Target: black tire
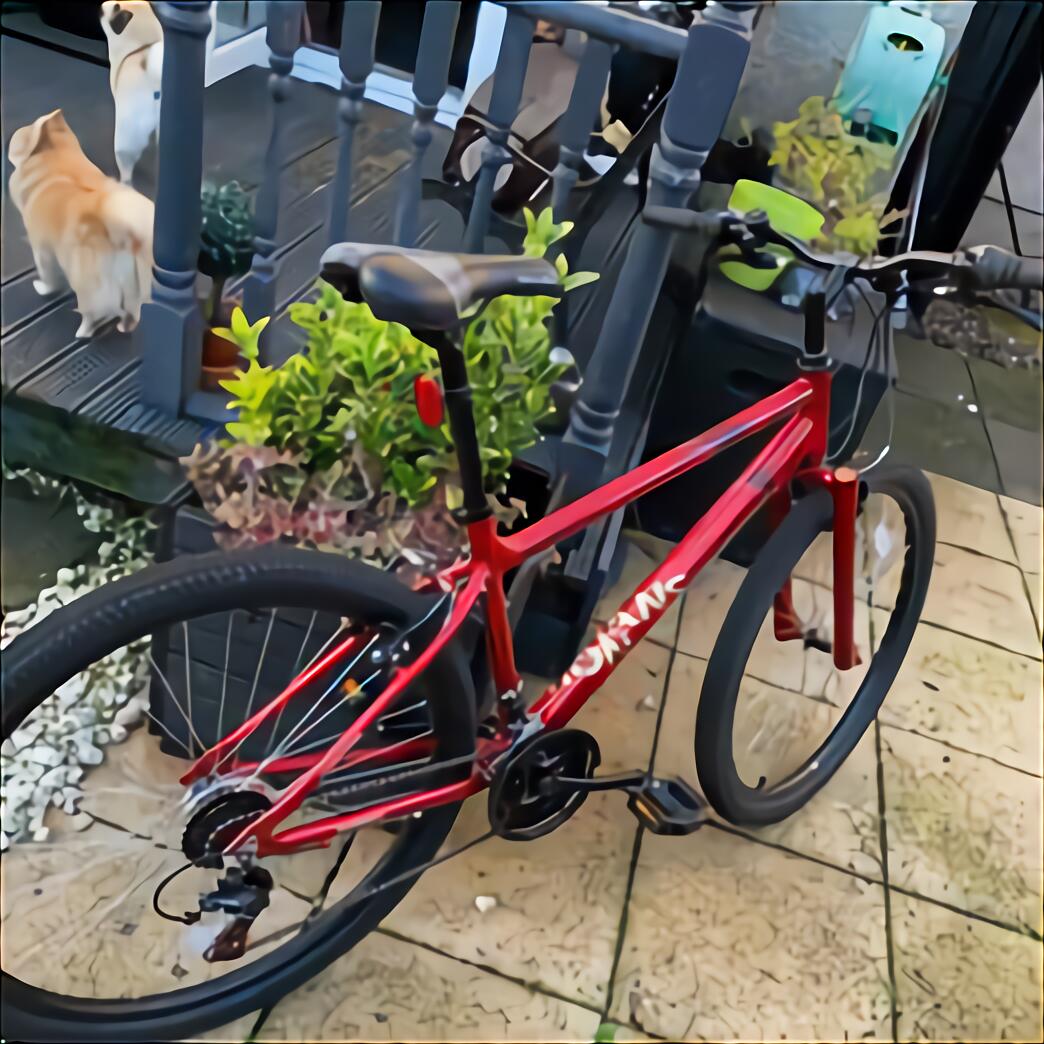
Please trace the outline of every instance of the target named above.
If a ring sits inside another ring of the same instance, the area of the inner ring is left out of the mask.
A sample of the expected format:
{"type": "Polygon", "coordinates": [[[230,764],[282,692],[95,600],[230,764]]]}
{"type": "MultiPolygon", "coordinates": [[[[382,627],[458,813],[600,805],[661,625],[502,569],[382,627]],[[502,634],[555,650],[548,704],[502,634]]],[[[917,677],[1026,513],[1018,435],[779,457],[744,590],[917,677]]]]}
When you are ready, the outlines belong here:
{"type": "Polygon", "coordinates": [[[709,659],[697,712],[695,743],[696,766],[701,786],[715,810],[733,824],[754,827],[778,822],[801,808],[832,777],[878,713],[910,645],[928,591],[935,545],[935,514],[931,488],[924,475],[915,469],[897,466],[872,470],[863,479],[868,491],[891,497],[900,508],[906,525],[906,549],[897,604],[856,695],[820,747],[796,770],[772,788],[748,786],[740,777],[734,758],[733,735],[740,684],[755,640],[776,595],[814,539],[832,527],[833,507],[831,494],[822,488],[799,500],[767,541],[747,573],[730,608],[709,659]]]}
{"type": "MultiPolygon", "coordinates": [[[[216,553],[183,557],[108,585],[59,610],[13,642],[3,654],[2,734],[5,739],[41,700],[86,666],[170,619],[173,613],[218,612],[275,605],[335,612],[362,619],[408,626],[429,611],[435,599],[411,592],[391,576],[325,553],[278,548],[228,554],[216,553]]],[[[350,894],[283,945],[224,976],[183,989],[132,1000],[65,997],[22,982],[6,973],[2,975],[3,1037],[9,1040],[106,1042],[176,1040],[219,1026],[271,1004],[303,983],[359,942],[402,898],[417,878],[410,878],[354,905],[350,894]]],[[[439,758],[464,758],[473,748],[475,729],[474,696],[463,658],[454,650],[439,658],[422,678],[439,758]]],[[[406,843],[396,844],[357,887],[378,885],[430,860],[450,830],[460,806],[441,807],[402,824],[406,843]]]]}

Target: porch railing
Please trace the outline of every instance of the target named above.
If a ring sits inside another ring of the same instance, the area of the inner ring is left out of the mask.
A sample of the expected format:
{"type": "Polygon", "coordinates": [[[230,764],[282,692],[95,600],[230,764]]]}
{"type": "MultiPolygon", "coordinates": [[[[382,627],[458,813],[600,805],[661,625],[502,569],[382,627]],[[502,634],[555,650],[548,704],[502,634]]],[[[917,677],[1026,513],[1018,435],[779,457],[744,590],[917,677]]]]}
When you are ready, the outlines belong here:
{"type": "MultiPolygon", "coordinates": [[[[506,16],[488,114],[488,129],[461,249],[476,253],[485,249],[497,173],[510,158],[507,139],[520,105],[537,18],[588,35],[567,109],[559,124],[559,152],[550,200],[559,219],[567,216],[586,142],[605,92],[613,50],[622,46],[679,61],[647,187],[651,200],[668,205],[684,205],[699,183],[699,167],[723,127],[749,42],[753,3],[722,3],[707,9],[687,32],[618,9],[572,2],[505,2],[506,16]]],[[[202,325],[195,286],[201,213],[199,198],[204,169],[202,149],[205,44],[210,21],[208,0],[160,0],[154,5],[165,32],[152,300],[144,308],[138,333],[145,401],[172,415],[181,415],[199,387],[202,325]]],[[[602,462],[611,442],[614,422],[671,253],[671,232],[642,226],[635,233],[588,369],[567,439],[574,452],[602,462]]],[[[302,39],[303,1],[281,0],[268,5],[270,135],[256,205],[255,261],[244,285],[245,306],[252,318],[275,311],[280,259],[281,178],[286,159],[285,130],[293,115],[295,84],[290,74],[302,39]]],[[[437,0],[426,4],[416,63],[410,159],[397,178],[393,239],[403,246],[415,242],[422,191],[421,173],[439,100],[446,90],[460,7],[456,0],[437,0]]],[[[384,6],[379,0],[354,0],[344,6],[339,63],[342,77],[338,113],[339,155],[329,194],[328,242],[351,238],[355,132],[367,113],[363,100],[367,78],[373,70],[376,34],[384,6]]]]}

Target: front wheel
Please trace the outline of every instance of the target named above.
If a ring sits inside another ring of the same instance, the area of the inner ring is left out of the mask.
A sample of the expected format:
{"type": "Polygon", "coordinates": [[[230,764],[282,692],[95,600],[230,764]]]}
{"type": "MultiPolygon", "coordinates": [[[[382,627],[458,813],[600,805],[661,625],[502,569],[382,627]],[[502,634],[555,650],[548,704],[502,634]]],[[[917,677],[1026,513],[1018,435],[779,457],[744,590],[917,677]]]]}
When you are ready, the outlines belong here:
{"type": "MultiPolygon", "coordinates": [[[[241,872],[220,850],[290,780],[269,775],[274,766],[323,750],[381,689],[380,649],[407,647],[394,640],[438,619],[449,601],[411,592],[390,576],[329,554],[278,548],[182,557],[92,592],[18,636],[4,652],[2,726],[5,801],[29,808],[33,821],[19,825],[5,810],[3,872],[2,1036],[20,1040],[142,1041],[182,1039],[268,1006],[355,945],[394,907],[417,878],[411,873],[433,857],[453,823],[458,806],[442,806],[401,822],[395,833],[374,828],[335,838],[329,847],[255,861],[269,877],[268,901],[237,952],[229,907],[210,908],[189,925],[182,921],[226,877],[241,872]],[[269,701],[345,634],[360,635],[359,654],[325,669],[238,749],[232,769],[187,791],[177,780],[199,754],[269,701]]],[[[410,767],[442,771],[445,759],[466,771],[475,736],[473,686],[460,658],[449,649],[379,720],[358,746],[411,749],[410,767]]],[[[385,777],[364,762],[359,769],[332,773],[286,827],[355,806],[385,777]]]]}
{"type": "Polygon", "coordinates": [[[822,488],[798,500],[764,546],[739,586],[709,659],[697,713],[695,743],[696,765],[701,785],[716,811],[735,825],[756,826],[778,822],[804,805],[829,779],[850,754],[878,712],[908,650],[927,594],[935,546],[935,515],[931,489],[923,473],[900,466],[872,470],[860,478],[862,499],[857,525],[855,576],[855,642],[861,663],[841,672],[833,664],[832,496],[822,488]],[[781,642],[775,636],[773,604],[788,580],[800,635],[781,642]]]}

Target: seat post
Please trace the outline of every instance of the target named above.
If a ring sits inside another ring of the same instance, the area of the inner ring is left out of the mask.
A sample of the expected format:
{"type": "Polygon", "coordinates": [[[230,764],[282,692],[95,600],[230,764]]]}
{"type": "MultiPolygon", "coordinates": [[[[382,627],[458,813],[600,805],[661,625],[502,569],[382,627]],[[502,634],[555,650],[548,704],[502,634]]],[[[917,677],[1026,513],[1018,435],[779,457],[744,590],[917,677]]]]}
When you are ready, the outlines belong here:
{"type": "Polygon", "coordinates": [[[472,406],[472,396],[463,353],[449,333],[443,330],[410,330],[415,337],[435,350],[438,356],[442,373],[444,394],[451,434],[459,464],[464,508],[461,519],[464,523],[469,524],[489,518],[492,512],[485,494],[479,445],[472,406]]]}

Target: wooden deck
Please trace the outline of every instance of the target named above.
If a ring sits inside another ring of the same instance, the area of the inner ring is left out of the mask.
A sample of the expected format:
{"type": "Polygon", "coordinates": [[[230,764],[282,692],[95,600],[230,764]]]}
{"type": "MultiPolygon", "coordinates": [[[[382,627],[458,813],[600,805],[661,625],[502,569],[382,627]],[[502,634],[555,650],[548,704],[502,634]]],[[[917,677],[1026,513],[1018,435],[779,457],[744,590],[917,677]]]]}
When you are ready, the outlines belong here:
{"type": "MultiPolygon", "coordinates": [[[[8,461],[66,475],[148,503],[175,503],[187,490],[177,459],[213,428],[221,407],[203,398],[194,406],[211,421],[168,418],[141,403],[139,361],[133,336],[111,331],[89,340],[74,336],[79,320],[71,292],[41,299],[31,287],[35,273],[22,222],[5,189],[11,168],[5,167],[3,210],[0,367],[2,371],[4,456],[8,461]]],[[[322,231],[328,207],[327,188],[335,166],[336,93],[319,85],[294,84],[300,95],[284,175],[284,219],[281,231],[280,311],[312,286],[325,242],[322,231]]],[[[107,172],[115,174],[111,143],[113,120],[107,67],[5,36],[1,42],[6,81],[18,87],[2,93],[3,126],[11,130],[61,106],[87,154],[107,172]]],[[[260,181],[267,130],[266,70],[252,67],[212,86],[206,93],[205,158],[207,177],[220,181],[236,178],[252,191],[260,181]]],[[[389,180],[407,159],[409,120],[405,115],[375,106],[361,126],[352,233],[360,238],[379,238],[389,219],[389,180]]],[[[150,196],[154,193],[156,155],[150,148],[135,174],[136,187],[150,196]]],[[[289,336],[281,341],[288,356],[296,344],[289,336]]],[[[424,238],[431,242],[437,229],[428,227],[424,238]]]]}
{"type": "MultiPolygon", "coordinates": [[[[111,331],[89,340],[74,337],[79,320],[71,293],[43,299],[32,289],[34,270],[22,223],[5,190],[10,170],[5,164],[2,252],[2,363],[4,456],[8,461],[75,478],[145,503],[173,504],[189,492],[177,461],[225,417],[221,395],[200,393],[188,404],[192,420],[167,417],[141,403],[139,359],[133,336],[111,331]]],[[[321,85],[294,81],[295,113],[283,176],[277,315],[270,332],[284,358],[301,346],[284,310],[312,287],[326,240],[324,229],[337,150],[336,92],[321,85]]],[[[18,86],[2,94],[4,134],[60,106],[89,157],[110,174],[115,172],[111,146],[113,121],[107,66],[6,36],[1,40],[6,82],[18,86]]],[[[205,177],[219,181],[235,178],[253,191],[261,179],[268,132],[267,69],[248,68],[206,90],[204,145],[205,177]]],[[[370,103],[358,130],[349,239],[390,242],[397,173],[408,160],[410,116],[370,103]]],[[[463,232],[465,199],[437,183],[450,132],[439,126],[425,162],[426,198],[422,205],[418,246],[459,250],[463,232]]],[[[604,293],[610,290],[625,252],[622,247],[636,211],[636,191],[617,187],[586,231],[578,264],[602,272],[604,293]]],[[[604,307],[595,307],[599,291],[578,291],[570,314],[571,348],[581,363],[591,351],[604,307]]],[[[153,197],[157,154],[150,147],[135,173],[136,187],[153,197]]],[[[516,249],[521,229],[494,219],[491,235],[502,249],[516,249]]]]}

